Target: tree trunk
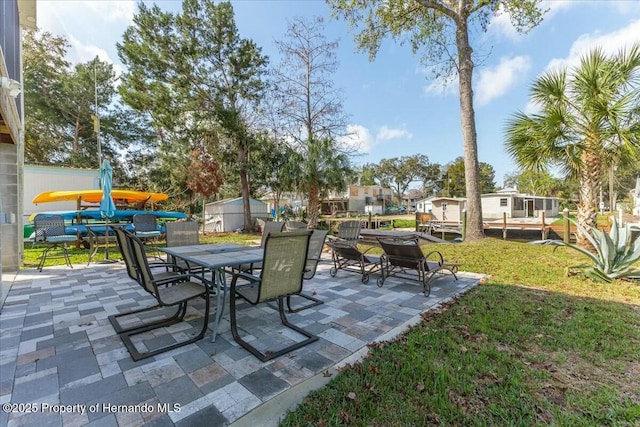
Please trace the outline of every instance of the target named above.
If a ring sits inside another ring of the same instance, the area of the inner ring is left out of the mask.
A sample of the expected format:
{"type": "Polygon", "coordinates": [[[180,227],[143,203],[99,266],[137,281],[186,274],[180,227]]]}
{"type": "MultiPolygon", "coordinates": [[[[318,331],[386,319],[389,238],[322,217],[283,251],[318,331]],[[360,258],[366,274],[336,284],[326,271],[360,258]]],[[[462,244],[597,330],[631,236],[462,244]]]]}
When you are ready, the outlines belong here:
{"type": "Polygon", "coordinates": [[[252,226],[250,206],[250,196],[248,175],[246,165],[247,151],[243,143],[238,150],[238,164],[241,165],[240,170],[240,177],[242,193],[244,217],[244,221],[243,232],[249,232],[252,230],[252,226]]]}
{"type": "MultiPolygon", "coordinates": [[[[598,203],[599,199],[598,194],[601,183],[601,157],[595,152],[587,150],[582,155],[581,161],[584,166],[580,169],[579,178],[579,182],[580,186],[579,191],[578,218],[578,224],[588,230],[597,226],[597,219],[598,203]]],[[[586,249],[594,249],[586,238],[578,228],[577,240],[577,244],[586,249]]]]}
{"type": "Polygon", "coordinates": [[[458,64],[460,103],[465,172],[467,221],[465,240],[479,240],[484,238],[482,219],[480,177],[477,147],[477,137],[473,104],[472,78],[474,65],[471,57],[472,49],[469,44],[467,22],[464,18],[457,22],[456,39],[458,54],[458,64]]]}
{"type": "Polygon", "coordinates": [[[310,229],[316,229],[317,227],[319,206],[319,191],[317,183],[312,183],[310,187],[308,203],[307,209],[308,227],[310,229]]]}

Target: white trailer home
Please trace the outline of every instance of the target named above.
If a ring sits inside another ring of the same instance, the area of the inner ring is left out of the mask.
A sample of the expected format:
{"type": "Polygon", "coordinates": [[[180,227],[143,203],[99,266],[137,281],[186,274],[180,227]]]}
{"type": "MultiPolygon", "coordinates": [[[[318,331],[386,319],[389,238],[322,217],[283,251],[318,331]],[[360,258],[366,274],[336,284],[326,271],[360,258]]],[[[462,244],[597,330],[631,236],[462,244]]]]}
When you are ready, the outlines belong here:
{"type": "Polygon", "coordinates": [[[559,198],[555,197],[549,197],[520,194],[513,190],[504,190],[496,193],[482,194],[481,199],[483,217],[487,219],[501,219],[506,212],[506,218],[540,218],[544,212],[544,217],[555,217],[559,215],[559,198]]]}

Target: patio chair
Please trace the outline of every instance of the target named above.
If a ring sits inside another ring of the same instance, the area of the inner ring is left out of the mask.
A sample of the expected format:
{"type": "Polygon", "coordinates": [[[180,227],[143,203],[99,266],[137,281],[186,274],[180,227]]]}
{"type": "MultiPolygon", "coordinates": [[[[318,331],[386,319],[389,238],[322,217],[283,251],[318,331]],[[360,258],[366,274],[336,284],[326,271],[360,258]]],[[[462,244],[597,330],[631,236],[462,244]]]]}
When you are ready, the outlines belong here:
{"type": "Polygon", "coordinates": [[[302,288],[306,263],[306,259],[311,231],[299,231],[271,233],[267,236],[264,249],[263,266],[259,277],[242,272],[235,273],[231,281],[231,299],[230,303],[231,331],[235,341],[260,360],[264,362],[280,356],[318,340],[318,337],[291,323],[287,320],[284,309],[284,298],[295,294],[299,294],[302,288]],[[278,300],[278,310],[282,324],[286,327],[302,335],[305,339],[297,342],[275,351],[270,350],[262,351],[241,338],[238,332],[236,300],[238,296],[254,306],[264,302],[278,300]],[[239,287],[238,280],[249,282],[250,286],[239,287]]]}
{"type": "Polygon", "coordinates": [[[55,248],[62,248],[62,254],[55,257],[56,258],[64,258],[67,265],[73,269],[67,250],[67,243],[76,241],[77,237],[73,235],[67,235],[66,232],[64,219],[61,215],[51,214],[37,214],[34,218],[34,245],[39,244],[43,244],[47,246],[41,254],[39,263],[37,268],[41,272],[47,258],[55,258],[53,257],[49,257],[50,251],[55,248]]]}
{"type": "Polygon", "coordinates": [[[286,221],[284,224],[284,231],[290,231],[302,229],[306,229],[308,228],[308,224],[304,222],[291,220],[292,221],[286,221]]]}
{"type": "MultiPolygon", "coordinates": [[[[264,248],[265,246],[266,240],[270,233],[275,232],[282,232],[284,228],[285,224],[284,222],[271,221],[267,221],[264,225],[262,232],[260,247],[264,248]]],[[[262,267],[262,263],[255,263],[251,264],[244,264],[240,265],[237,269],[241,271],[252,273],[256,270],[260,270],[262,267]]]]}
{"type": "Polygon", "coordinates": [[[196,245],[200,244],[199,237],[199,226],[197,222],[193,221],[170,221],[165,223],[166,231],[166,243],[167,247],[171,247],[192,245],[196,245]]]}
{"type": "Polygon", "coordinates": [[[192,281],[193,275],[172,273],[160,280],[153,272],[147,258],[143,242],[130,232],[123,230],[116,230],[121,250],[127,266],[127,271],[130,277],[136,277],[139,284],[156,300],[157,304],[144,308],[109,316],[109,320],[125,345],[133,360],[136,361],[195,342],[203,338],[207,328],[210,304],[208,286],[192,281]],[[205,301],[205,310],[200,331],[195,336],[144,352],[138,350],[132,340],[134,336],[183,321],[187,311],[188,302],[192,300],[198,300],[202,297],[205,301]],[[160,319],[127,328],[122,327],[118,320],[120,318],[166,307],[176,307],[175,313],[170,316],[165,316],[160,319]]]}
{"type": "Polygon", "coordinates": [[[364,252],[360,251],[356,244],[337,239],[327,243],[332,250],[332,260],[334,265],[330,270],[331,277],[335,277],[340,270],[355,272],[360,274],[362,283],[369,283],[370,274],[380,270],[380,257],[365,254],[370,248],[364,252]]]}
{"type": "MultiPolygon", "coordinates": [[[[135,261],[131,247],[127,237],[130,233],[121,227],[115,226],[109,226],[116,236],[116,241],[126,267],[127,273],[130,278],[142,285],[138,266],[135,261]]],[[[154,275],[157,280],[166,281],[179,276],[183,274],[179,267],[162,259],[157,261],[147,263],[151,269],[155,269],[154,275]]],[[[115,331],[119,332],[117,327],[115,331]]]]}
{"type": "MultiPolygon", "coordinates": [[[[157,217],[152,214],[137,214],[132,217],[132,221],[134,229],[134,235],[143,241],[146,241],[151,238],[157,246],[158,238],[162,233],[158,230],[157,223],[157,217]]],[[[160,259],[160,254],[156,247],[153,247],[154,256],[160,259]]]]}
{"type": "MultiPolygon", "coordinates": [[[[328,232],[328,230],[316,230],[312,230],[308,248],[304,276],[304,280],[311,280],[315,275],[328,232]]],[[[297,295],[313,302],[295,309],[291,307],[291,296],[287,297],[287,307],[289,312],[293,313],[301,311],[324,303],[325,302],[307,294],[301,293],[297,295]]]]}
{"type": "MultiPolygon", "coordinates": [[[[170,221],[165,224],[166,230],[166,246],[169,247],[199,245],[199,226],[197,222],[193,221],[170,221]]],[[[184,272],[190,271],[191,273],[202,272],[202,267],[195,267],[189,266],[184,260],[178,259],[171,262],[184,272]]]]}
{"type": "Polygon", "coordinates": [[[425,255],[422,251],[417,238],[413,237],[405,238],[377,238],[384,252],[381,258],[381,275],[376,282],[379,287],[383,286],[386,279],[392,276],[406,278],[420,282],[423,286],[423,292],[426,297],[429,296],[431,288],[430,284],[435,275],[445,271],[449,271],[457,281],[456,273],[459,265],[451,263],[445,263],[442,254],[438,251],[434,250],[429,252],[425,255]],[[431,262],[429,258],[435,258],[431,262]],[[416,274],[410,274],[412,270],[416,274]]]}

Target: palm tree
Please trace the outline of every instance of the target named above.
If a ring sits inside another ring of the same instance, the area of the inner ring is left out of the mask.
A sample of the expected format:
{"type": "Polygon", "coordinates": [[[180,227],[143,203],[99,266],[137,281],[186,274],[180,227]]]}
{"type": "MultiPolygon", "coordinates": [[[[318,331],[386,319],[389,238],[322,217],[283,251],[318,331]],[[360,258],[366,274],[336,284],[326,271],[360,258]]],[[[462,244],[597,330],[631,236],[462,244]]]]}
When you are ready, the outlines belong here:
{"type": "Polygon", "coordinates": [[[340,152],[335,149],[335,141],[327,138],[316,140],[310,138],[304,152],[297,153],[297,158],[293,160],[299,165],[298,175],[296,178],[298,191],[308,195],[308,204],[307,211],[309,228],[316,228],[317,224],[321,199],[327,196],[330,191],[344,191],[346,187],[346,182],[351,179],[354,173],[346,154],[340,152]]]}
{"type": "MultiPolygon", "coordinates": [[[[518,111],[507,124],[506,135],[506,150],[521,167],[531,170],[544,170],[550,165],[559,166],[567,176],[577,177],[579,185],[578,223],[585,229],[596,226],[599,192],[603,175],[614,160],[626,162],[640,159],[640,44],[635,44],[629,49],[608,57],[600,47],[594,49],[582,58],[578,66],[569,70],[565,69],[548,71],[536,80],[531,89],[531,100],[541,108],[539,112],[529,115],[518,111]]],[[[579,233],[578,244],[586,248],[589,244],[585,236],[579,233]]]]}

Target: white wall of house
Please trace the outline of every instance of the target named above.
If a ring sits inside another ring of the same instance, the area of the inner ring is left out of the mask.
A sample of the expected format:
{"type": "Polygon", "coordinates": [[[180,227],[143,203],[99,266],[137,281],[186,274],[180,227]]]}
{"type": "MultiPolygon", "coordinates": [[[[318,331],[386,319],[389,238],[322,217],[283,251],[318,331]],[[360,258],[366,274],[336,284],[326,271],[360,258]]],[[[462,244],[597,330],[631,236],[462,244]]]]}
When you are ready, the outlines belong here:
{"type": "Polygon", "coordinates": [[[508,218],[540,218],[544,212],[545,217],[554,217],[559,215],[559,199],[554,197],[548,197],[534,196],[522,194],[494,193],[481,195],[481,200],[483,217],[487,219],[502,219],[505,213],[508,218]]]}
{"type": "Polygon", "coordinates": [[[427,198],[416,201],[416,212],[427,213],[428,213],[433,209],[432,200],[436,197],[431,197],[427,198]]]}
{"type": "Polygon", "coordinates": [[[77,207],[77,201],[69,201],[45,203],[37,205],[32,202],[33,198],[39,194],[46,191],[60,191],[81,190],[98,189],[100,177],[98,169],[90,169],[68,168],[48,166],[24,165],[24,185],[23,212],[26,223],[31,214],[44,211],[75,210],[77,207]]]}

